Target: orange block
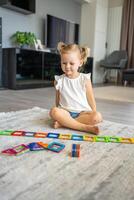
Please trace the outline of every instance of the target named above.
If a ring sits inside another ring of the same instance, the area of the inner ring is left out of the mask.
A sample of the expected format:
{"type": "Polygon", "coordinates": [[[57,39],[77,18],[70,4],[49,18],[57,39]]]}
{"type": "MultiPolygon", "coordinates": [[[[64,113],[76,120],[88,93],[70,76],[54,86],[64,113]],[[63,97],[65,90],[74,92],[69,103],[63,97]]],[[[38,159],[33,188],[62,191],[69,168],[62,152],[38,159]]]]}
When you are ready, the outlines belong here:
{"type": "Polygon", "coordinates": [[[35,137],[39,138],[43,138],[47,137],[47,134],[49,133],[41,132],[36,132],[34,136],[35,137]]]}
{"type": "Polygon", "coordinates": [[[46,148],[48,147],[48,144],[46,143],[41,142],[37,142],[37,145],[38,143],[41,147],[46,148]]]}

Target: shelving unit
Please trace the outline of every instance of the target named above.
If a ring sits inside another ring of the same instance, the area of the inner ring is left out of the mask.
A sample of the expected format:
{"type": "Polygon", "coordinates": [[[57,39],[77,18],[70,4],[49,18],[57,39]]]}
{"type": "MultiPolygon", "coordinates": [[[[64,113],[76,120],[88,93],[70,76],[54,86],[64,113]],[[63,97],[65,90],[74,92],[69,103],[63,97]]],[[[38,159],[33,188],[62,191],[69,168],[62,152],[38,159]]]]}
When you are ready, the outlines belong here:
{"type": "Polygon", "coordinates": [[[2,85],[2,18],[0,18],[0,88],[2,85]]]}
{"type": "MultiPolygon", "coordinates": [[[[54,75],[59,75],[63,73],[60,66],[60,55],[56,53],[47,52],[39,50],[26,49],[14,48],[3,48],[3,75],[2,73],[4,87],[11,89],[21,89],[45,87],[53,86],[54,84],[54,75]]],[[[88,58],[88,60],[84,68],[84,73],[88,73],[91,72],[92,74],[92,70],[93,58],[88,58]]]]}
{"type": "Polygon", "coordinates": [[[19,89],[44,87],[53,86],[54,74],[61,74],[62,72],[60,68],[60,58],[58,54],[54,53],[49,53],[44,51],[38,50],[27,49],[13,48],[3,48],[3,75],[2,73],[4,87],[11,89],[19,89]]]}

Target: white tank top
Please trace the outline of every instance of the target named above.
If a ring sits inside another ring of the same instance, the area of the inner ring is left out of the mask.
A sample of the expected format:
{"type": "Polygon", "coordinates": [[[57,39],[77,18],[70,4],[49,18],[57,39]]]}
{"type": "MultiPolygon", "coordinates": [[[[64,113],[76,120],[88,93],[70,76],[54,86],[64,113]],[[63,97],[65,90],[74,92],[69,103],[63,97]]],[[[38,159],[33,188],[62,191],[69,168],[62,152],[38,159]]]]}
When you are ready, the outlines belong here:
{"type": "Polygon", "coordinates": [[[86,95],[85,83],[88,78],[89,80],[91,75],[90,73],[88,74],[80,73],[78,77],[74,79],[71,79],[69,78],[64,74],[60,76],[55,76],[56,84],[55,88],[57,89],[55,90],[59,90],[60,93],[59,106],[69,111],[73,112],[90,111],[92,110],[89,104],[88,103],[86,95]]]}

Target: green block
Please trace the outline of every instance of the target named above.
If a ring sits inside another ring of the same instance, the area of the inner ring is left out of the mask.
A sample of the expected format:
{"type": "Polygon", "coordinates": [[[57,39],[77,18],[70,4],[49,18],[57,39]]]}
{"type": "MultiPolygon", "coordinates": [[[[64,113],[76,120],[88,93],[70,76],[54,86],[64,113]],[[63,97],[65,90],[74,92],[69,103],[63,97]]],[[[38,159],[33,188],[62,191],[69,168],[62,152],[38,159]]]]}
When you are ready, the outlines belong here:
{"type": "Polygon", "coordinates": [[[15,131],[11,130],[0,130],[0,135],[6,135],[10,136],[11,134],[12,133],[15,131]]]}
{"type": "Polygon", "coordinates": [[[109,142],[109,137],[107,136],[96,136],[95,138],[94,136],[94,141],[97,142],[109,142]]]}
{"type": "Polygon", "coordinates": [[[120,143],[121,142],[121,138],[119,137],[109,137],[109,142],[120,143]]]}

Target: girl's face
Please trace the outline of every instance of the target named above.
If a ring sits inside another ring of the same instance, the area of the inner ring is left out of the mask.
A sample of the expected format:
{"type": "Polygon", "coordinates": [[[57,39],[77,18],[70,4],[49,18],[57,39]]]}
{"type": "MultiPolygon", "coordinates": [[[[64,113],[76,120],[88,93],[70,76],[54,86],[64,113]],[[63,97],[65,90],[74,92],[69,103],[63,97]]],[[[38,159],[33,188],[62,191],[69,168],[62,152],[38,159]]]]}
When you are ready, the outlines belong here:
{"type": "Polygon", "coordinates": [[[78,70],[78,69],[82,64],[82,60],[81,62],[80,56],[78,52],[66,52],[68,53],[63,53],[61,56],[61,66],[63,71],[66,75],[67,77],[71,78],[75,78],[79,75],[78,70]]]}

